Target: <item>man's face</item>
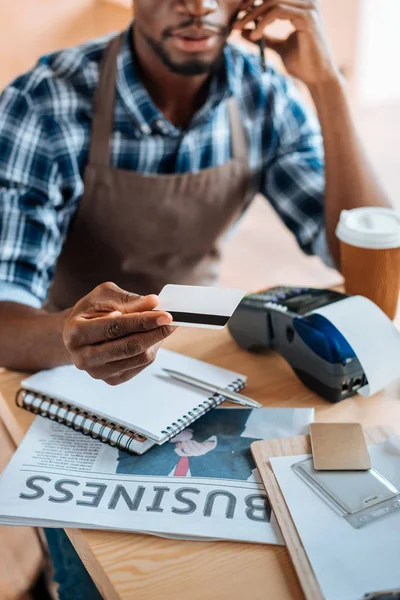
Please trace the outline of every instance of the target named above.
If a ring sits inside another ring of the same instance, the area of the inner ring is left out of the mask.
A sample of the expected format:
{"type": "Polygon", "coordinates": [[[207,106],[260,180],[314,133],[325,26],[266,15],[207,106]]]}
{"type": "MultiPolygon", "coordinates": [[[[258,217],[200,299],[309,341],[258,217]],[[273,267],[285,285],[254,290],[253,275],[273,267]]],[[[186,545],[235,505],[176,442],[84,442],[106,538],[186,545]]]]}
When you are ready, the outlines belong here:
{"type": "Polygon", "coordinates": [[[243,0],[135,0],[135,35],[141,36],[169,69],[174,72],[182,75],[191,76],[212,72],[220,63],[224,46],[243,0]]]}

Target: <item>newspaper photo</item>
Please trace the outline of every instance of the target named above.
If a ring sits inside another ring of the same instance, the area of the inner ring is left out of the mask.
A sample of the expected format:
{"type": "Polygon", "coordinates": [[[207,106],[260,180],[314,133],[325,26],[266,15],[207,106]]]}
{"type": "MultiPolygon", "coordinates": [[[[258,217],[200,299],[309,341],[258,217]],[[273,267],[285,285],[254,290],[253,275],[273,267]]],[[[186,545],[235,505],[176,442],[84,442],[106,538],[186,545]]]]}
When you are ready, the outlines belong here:
{"type": "Polygon", "coordinates": [[[218,408],[208,413],[168,442],[140,456],[118,450],[48,419],[37,417],[0,479],[0,524],[106,529],[140,532],[187,539],[221,539],[273,544],[283,543],[251,454],[250,446],[253,441],[308,433],[308,424],[313,420],[313,409],[247,408],[218,408]]]}

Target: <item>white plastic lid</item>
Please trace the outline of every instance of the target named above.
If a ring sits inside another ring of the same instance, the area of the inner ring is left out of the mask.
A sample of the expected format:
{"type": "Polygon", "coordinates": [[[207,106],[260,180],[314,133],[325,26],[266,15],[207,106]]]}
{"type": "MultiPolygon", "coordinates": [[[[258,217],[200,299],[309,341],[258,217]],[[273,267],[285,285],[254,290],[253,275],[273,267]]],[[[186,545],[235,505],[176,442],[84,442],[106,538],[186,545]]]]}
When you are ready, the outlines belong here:
{"type": "Polygon", "coordinates": [[[400,212],[394,209],[381,207],[364,207],[351,210],[342,210],[336,232],[338,239],[350,245],[371,249],[384,249],[400,247],[400,212]]]}

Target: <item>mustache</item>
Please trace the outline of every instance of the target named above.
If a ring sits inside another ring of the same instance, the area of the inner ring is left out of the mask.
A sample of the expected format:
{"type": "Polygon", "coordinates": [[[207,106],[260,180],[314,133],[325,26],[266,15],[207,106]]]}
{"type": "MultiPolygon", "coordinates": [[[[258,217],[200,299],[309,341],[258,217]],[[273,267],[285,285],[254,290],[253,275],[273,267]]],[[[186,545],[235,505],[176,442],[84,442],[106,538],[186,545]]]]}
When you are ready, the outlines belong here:
{"type": "Polygon", "coordinates": [[[177,32],[181,30],[193,27],[196,27],[200,29],[205,29],[213,31],[221,37],[226,38],[230,33],[235,19],[231,20],[231,23],[227,26],[218,25],[212,22],[200,18],[192,18],[182,22],[178,25],[168,27],[163,30],[162,35],[163,40],[167,39],[172,36],[177,32]]]}

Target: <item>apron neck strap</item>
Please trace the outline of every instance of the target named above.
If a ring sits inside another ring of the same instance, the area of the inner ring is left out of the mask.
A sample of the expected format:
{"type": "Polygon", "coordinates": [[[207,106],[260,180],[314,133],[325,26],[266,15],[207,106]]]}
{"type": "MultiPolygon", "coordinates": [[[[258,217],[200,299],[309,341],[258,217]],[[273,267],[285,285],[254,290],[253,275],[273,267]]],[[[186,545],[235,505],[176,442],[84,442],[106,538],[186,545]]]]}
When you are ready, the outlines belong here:
{"type": "Polygon", "coordinates": [[[114,112],[116,91],[117,60],[121,47],[123,34],[121,34],[111,40],[105,51],[100,70],[99,84],[96,90],[94,104],[94,111],[92,125],[92,131],[89,154],[89,164],[94,164],[103,166],[108,168],[110,163],[110,148],[114,122],[114,112]]]}
{"type": "Polygon", "coordinates": [[[232,158],[245,161],[248,161],[247,140],[238,102],[235,96],[231,96],[228,101],[228,111],[230,124],[231,144],[232,158]]]}
{"type": "MultiPolygon", "coordinates": [[[[106,49],[100,69],[99,83],[95,93],[93,121],[89,153],[89,163],[103,166],[108,168],[110,163],[110,151],[114,120],[114,112],[116,92],[117,61],[122,43],[123,33],[111,40],[106,49]]],[[[240,109],[236,99],[233,95],[228,101],[228,110],[230,125],[232,153],[232,158],[247,161],[247,142],[245,130],[242,123],[240,109]]]]}

